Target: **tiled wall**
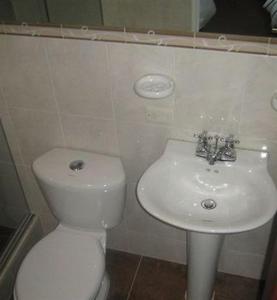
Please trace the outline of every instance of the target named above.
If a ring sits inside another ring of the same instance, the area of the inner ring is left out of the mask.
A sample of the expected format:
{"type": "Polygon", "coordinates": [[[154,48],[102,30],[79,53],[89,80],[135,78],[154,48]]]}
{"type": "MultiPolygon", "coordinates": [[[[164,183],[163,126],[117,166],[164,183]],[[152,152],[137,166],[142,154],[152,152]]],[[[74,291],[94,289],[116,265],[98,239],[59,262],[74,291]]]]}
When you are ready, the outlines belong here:
{"type": "MultiPolygon", "coordinates": [[[[241,146],[257,149],[267,146],[271,154],[270,171],[277,182],[277,113],[271,109],[270,99],[277,86],[277,58],[267,56],[167,47],[59,39],[8,36],[0,35],[0,62],[1,114],[32,210],[41,216],[42,223],[46,231],[52,229],[56,221],[51,215],[31,173],[30,164],[37,156],[56,146],[76,148],[121,156],[127,174],[128,188],[125,216],[121,225],[111,231],[109,235],[109,247],[179,262],[185,262],[186,245],[185,240],[185,232],[171,227],[156,220],[143,211],[137,202],[135,194],[136,183],[142,173],[163,151],[166,141],[170,137],[191,139],[193,133],[206,129],[223,133],[235,133],[241,140],[241,146]],[[134,94],[133,85],[136,79],[147,73],[161,73],[169,75],[176,80],[176,95],[166,100],[144,100],[134,94]],[[151,124],[145,120],[145,109],[147,105],[165,107],[174,112],[174,120],[169,124],[151,124]]],[[[227,236],[220,263],[220,269],[227,272],[253,277],[259,277],[262,266],[270,228],[270,223],[260,229],[246,233],[227,236]]]]}

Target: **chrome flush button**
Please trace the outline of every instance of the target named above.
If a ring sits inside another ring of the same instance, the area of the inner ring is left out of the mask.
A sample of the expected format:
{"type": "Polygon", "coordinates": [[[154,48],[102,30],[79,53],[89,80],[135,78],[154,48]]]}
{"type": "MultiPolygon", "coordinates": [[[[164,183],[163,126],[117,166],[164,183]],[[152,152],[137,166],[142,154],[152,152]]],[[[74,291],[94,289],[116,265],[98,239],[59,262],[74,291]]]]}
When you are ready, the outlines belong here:
{"type": "Polygon", "coordinates": [[[207,200],[203,200],[201,203],[201,206],[205,209],[206,209],[210,210],[215,208],[216,206],[216,202],[212,199],[205,199],[207,200]]]}
{"type": "Polygon", "coordinates": [[[76,161],[72,161],[69,166],[71,170],[76,171],[76,172],[81,170],[83,169],[85,165],[84,161],[80,160],[74,160],[76,161]]]}

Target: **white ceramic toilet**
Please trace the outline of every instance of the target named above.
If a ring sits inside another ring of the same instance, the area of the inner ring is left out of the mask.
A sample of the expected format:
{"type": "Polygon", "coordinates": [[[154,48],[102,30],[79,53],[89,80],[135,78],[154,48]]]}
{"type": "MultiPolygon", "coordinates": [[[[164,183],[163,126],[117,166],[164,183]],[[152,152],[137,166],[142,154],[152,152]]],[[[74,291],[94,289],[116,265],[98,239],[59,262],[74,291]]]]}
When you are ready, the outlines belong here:
{"type": "Polygon", "coordinates": [[[125,174],[120,159],[103,155],[66,149],[57,148],[50,151],[38,158],[33,164],[33,170],[37,178],[43,193],[53,213],[59,221],[57,228],[46,236],[33,247],[24,259],[18,272],[14,289],[14,300],[103,300],[107,298],[109,287],[109,281],[105,271],[106,229],[113,227],[119,223],[122,217],[125,194],[125,174]]]}

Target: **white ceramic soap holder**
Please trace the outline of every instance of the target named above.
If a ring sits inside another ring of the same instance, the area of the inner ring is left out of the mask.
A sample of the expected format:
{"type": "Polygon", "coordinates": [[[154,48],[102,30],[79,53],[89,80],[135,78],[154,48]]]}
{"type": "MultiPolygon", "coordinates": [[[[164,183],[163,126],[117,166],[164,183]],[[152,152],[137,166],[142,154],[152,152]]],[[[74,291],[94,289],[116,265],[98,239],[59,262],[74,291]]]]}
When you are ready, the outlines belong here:
{"type": "Polygon", "coordinates": [[[160,99],[168,97],[173,94],[175,87],[174,81],[168,76],[167,75],[157,74],[147,74],[142,77],[136,81],[134,85],[134,89],[137,95],[144,98],[153,99],[160,99]]]}

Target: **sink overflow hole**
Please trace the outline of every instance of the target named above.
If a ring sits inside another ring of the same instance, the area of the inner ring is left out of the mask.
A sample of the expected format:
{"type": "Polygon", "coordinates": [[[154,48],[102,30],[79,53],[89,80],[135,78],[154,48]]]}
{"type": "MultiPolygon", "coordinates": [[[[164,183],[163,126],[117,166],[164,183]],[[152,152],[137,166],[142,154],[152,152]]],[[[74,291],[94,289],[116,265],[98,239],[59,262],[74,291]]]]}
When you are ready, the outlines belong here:
{"type": "Polygon", "coordinates": [[[69,166],[71,170],[75,171],[79,171],[83,169],[85,165],[84,161],[80,160],[74,160],[76,161],[72,161],[69,166]]]}
{"type": "Polygon", "coordinates": [[[215,208],[216,206],[216,202],[212,199],[205,199],[207,200],[203,200],[201,203],[201,206],[205,209],[206,209],[210,210],[215,208]]]}

